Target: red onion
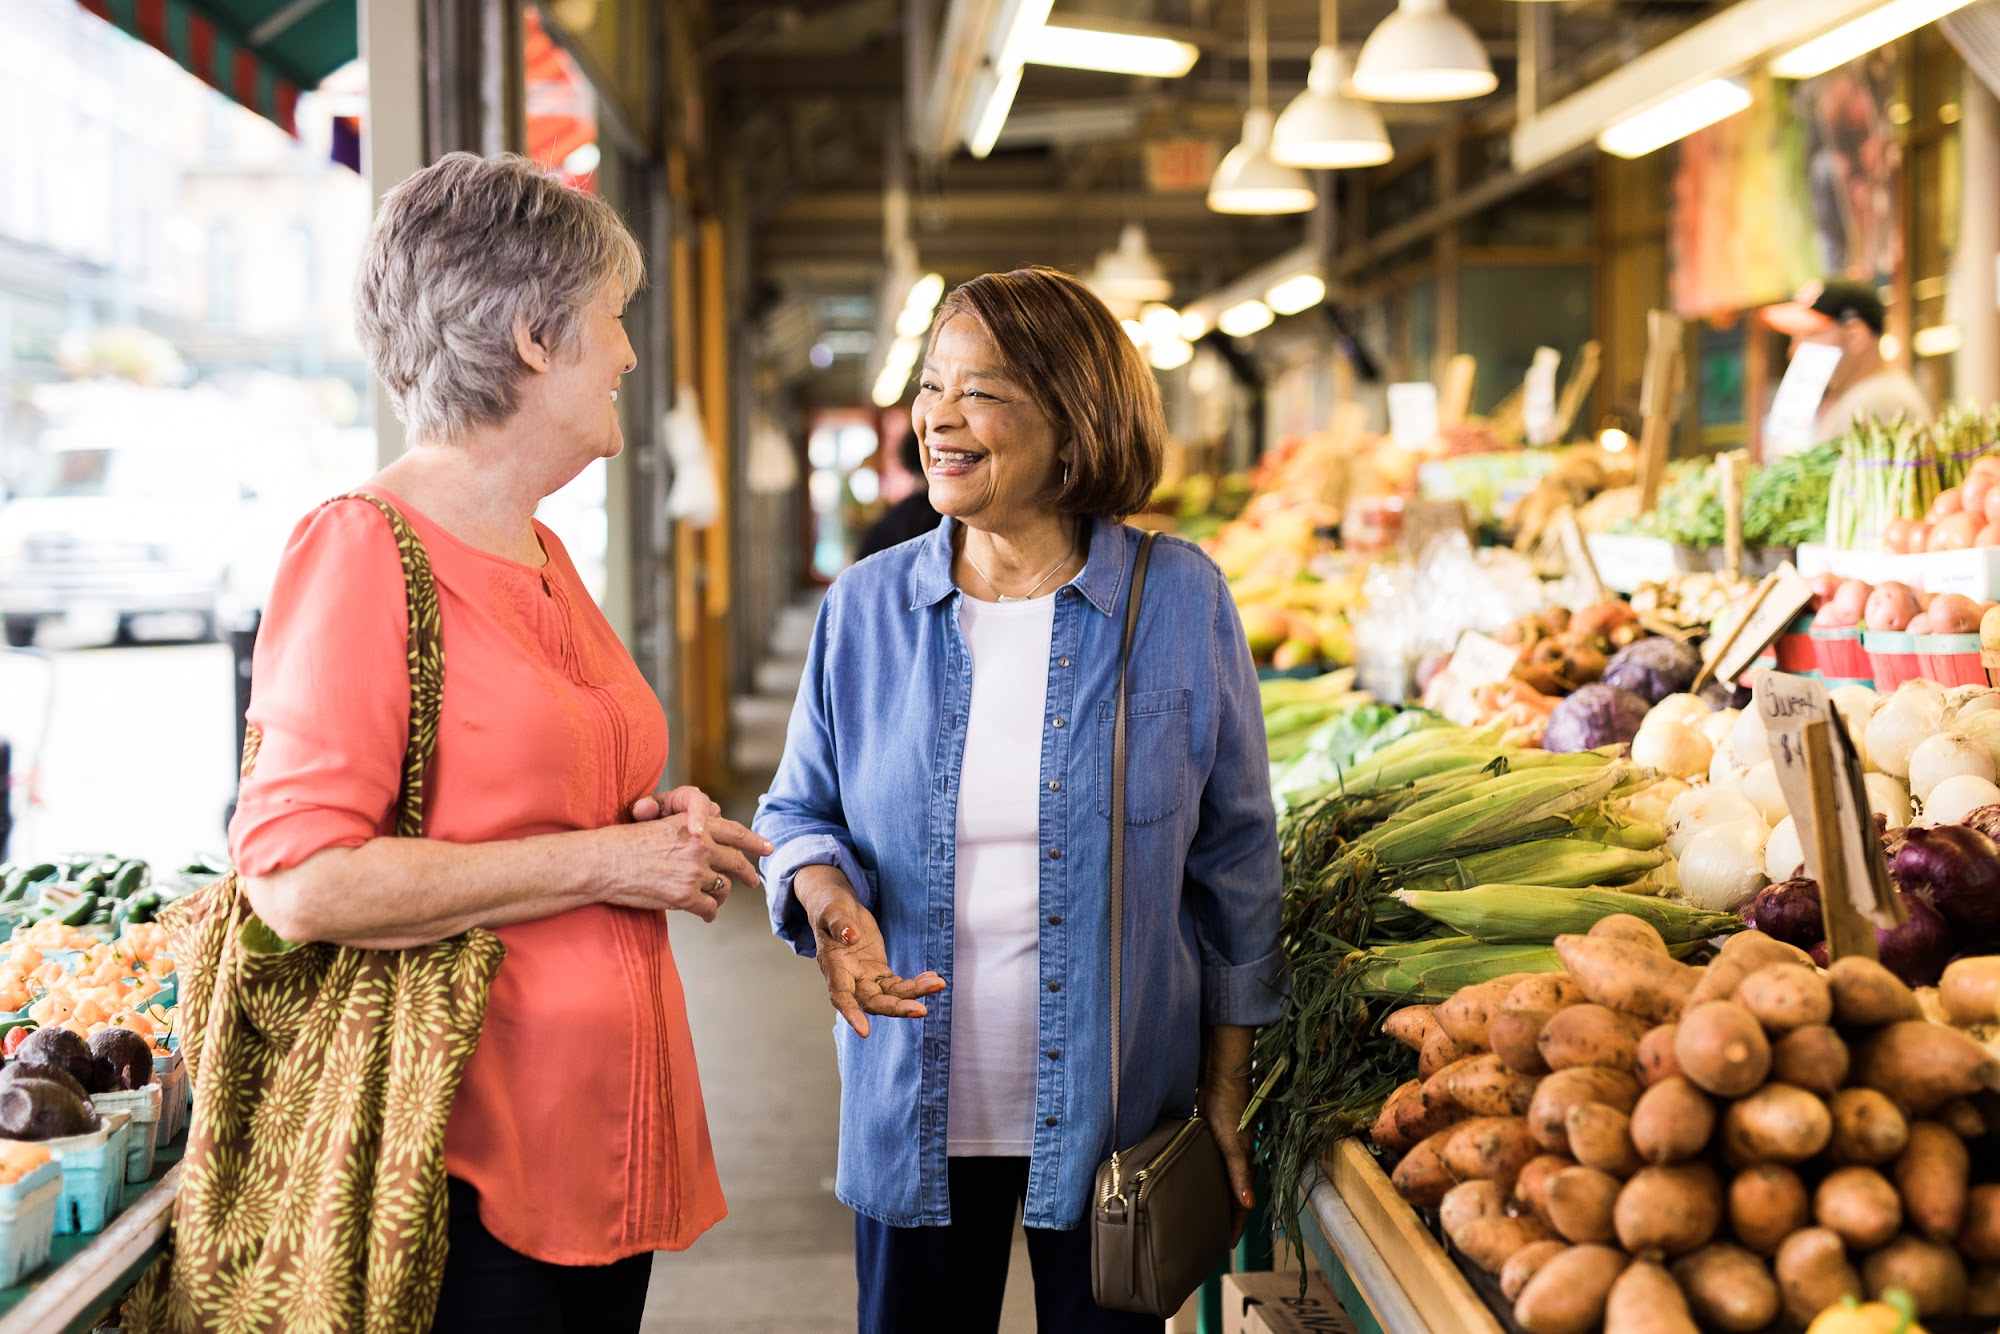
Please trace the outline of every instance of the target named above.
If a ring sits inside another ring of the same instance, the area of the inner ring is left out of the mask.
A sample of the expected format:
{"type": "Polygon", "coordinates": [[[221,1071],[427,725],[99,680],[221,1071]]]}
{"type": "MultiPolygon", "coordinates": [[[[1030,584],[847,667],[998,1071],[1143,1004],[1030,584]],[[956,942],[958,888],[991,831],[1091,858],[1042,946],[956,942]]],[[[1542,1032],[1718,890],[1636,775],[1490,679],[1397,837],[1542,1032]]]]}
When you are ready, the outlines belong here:
{"type": "Polygon", "coordinates": [[[1767,886],[1742,910],[1741,915],[1748,926],[1796,947],[1808,950],[1825,938],[1820,892],[1816,881],[1802,877],[1767,886]]]}
{"type": "MultiPolygon", "coordinates": [[[[1899,890],[1899,895],[1908,915],[1908,921],[1893,930],[1876,929],[1879,961],[1909,986],[1927,986],[1936,984],[1954,949],[1951,929],[1941,913],[1918,895],[1899,890]]],[[[1824,968],[1830,961],[1829,943],[1823,939],[1811,948],[1810,953],[1817,964],[1824,968]]]]}
{"type": "Polygon", "coordinates": [[[1943,825],[1903,830],[1904,844],[1895,854],[1890,870],[1899,888],[1924,892],[1953,929],[1972,939],[1983,940],[2000,931],[2000,846],[1983,833],[1965,826],[1943,825]]]}

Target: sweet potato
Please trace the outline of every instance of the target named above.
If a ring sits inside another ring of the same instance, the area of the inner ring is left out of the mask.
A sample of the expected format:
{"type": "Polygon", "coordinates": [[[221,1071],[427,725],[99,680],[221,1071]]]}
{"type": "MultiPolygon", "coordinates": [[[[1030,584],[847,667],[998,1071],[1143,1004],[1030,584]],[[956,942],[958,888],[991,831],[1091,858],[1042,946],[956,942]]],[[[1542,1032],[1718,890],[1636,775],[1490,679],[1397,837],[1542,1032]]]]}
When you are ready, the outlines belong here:
{"type": "Polygon", "coordinates": [[[1771,1055],[1768,1039],[1756,1018],[1746,1009],[1730,1001],[1708,1001],[1689,1007],[1679,1021],[1675,1044],[1675,1058],[1684,1076],[1698,1087],[1719,1097],[1734,1098],[1746,1095],[1762,1085],[1770,1073],[1771,1055]]]}
{"type": "Polygon", "coordinates": [[[1703,970],[1689,1003],[1731,998],[1744,978],[1765,965],[1788,962],[1811,966],[1811,957],[1803,951],[1756,931],[1743,931],[1726,938],[1718,957],[1703,970]]]}
{"type": "Polygon", "coordinates": [[[1402,1007],[1390,1013],[1383,1022],[1384,1033],[1415,1051],[1422,1052],[1436,1027],[1435,1006],[1419,1004],[1402,1007]]]}
{"type": "Polygon", "coordinates": [[[1413,1146],[1413,1141],[1401,1131],[1398,1124],[1399,1104],[1408,1099],[1421,1099],[1424,1085],[1418,1080],[1410,1080],[1393,1091],[1385,1102],[1369,1131],[1369,1140],[1379,1148],[1392,1153],[1403,1153],[1413,1146]]]}
{"type": "Polygon", "coordinates": [[[1924,1116],[1945,1104],[2000,1085],[2000,1060],[1973,1038],[1957,1029],[1923,1020],[1893,1022],[1855,1047],[1854,1076],[1857,1083],[1883,1092],[1909,1112],[1924,1116]]]}
{"type": "Polygon", "coordinates": [[[1834,961],[1826,971],[1826,980],[1832,994],[1837,1025],[1843,1029],[1880,1027],[1923,1017],[1921,1007],[1912,990],[1876,960],[1850,955],[1834,961]]]}
{"type": "MultiPolygon", "coordinates": [[[[1894,1175],[1910,1230],[1928,1240],[1947,1242],[1959,1233],[1968,1213],[1970,1157],[1966,1143],[1947,1128],[1931,1121],[1917,1121],[1910,1124],[1907,1146],[1895,1163],[1894,1175]]],[[[1967,1251],[1976,1261],[1984,1258],[1979,1253],[1967,1251]]]]}
{"type": "Polygon", "coordinates": [[[1722,1142],[1729,1163],[1739,1167],[1761,1162],[1800,1163],[1823,1151],[1831,1136],[1831,1116],[1825,1103],[1818,1097],[1793,1085],[1772,1083],[1730,1105],[1723,1119],[1722,1142]]]}
{"type": "Polygon", "coordinates": [[[1823,1024],[1796,1028],[1772,1044],[1772,1079],[1798,1086],[1825,1097],[1830,1096],[1844,1085],[1850,1068],[1851,1059],[1848,1045],[1832,1027],[1823,1024]]]}
{"type": "Polygon", "coordinates": [[[1648,1032],[1648,1025],[1642,1020],[1597,1004],[1585,1004],[1568,1007],[1550,1017],[1542,1030],[1538,1044],[1543,1058],[1553,1072],[1580,1066],[1598,1066],[1621,1070],[1632,1069],[1639,1041],[1648,1032]]]}
{"type": "Polygon", "coordinates": [[[1514,1306],[1514,1319],[1530,1334],[1591,1334],[1602,1322],[1610,1288],[1627,1264],[1629,1257],[1615,1247],[1596,1245],[1574,1246],[1545,1262],[1524,1287],[1514,1306]]]}
{"type": "Polygon", "coordinates": [[[1395,1131],[1407,1144],[1414,1145],[1466,1118],[1468,1114],[1434,1078],[1419,1085],[1416,1095],[1405,1095],[1396,1102],[1395,1131]]]}
{"type": "Polygon", "coordinates": [[[1903,1218],[1902,1204],[1895,1187],[1873,1167],[1852,1166],[1835,1169],[1822,1180],[1814,1194],[1814,1217],[1817,1224],[1836,1233],[1851,1251],[1866,1252],[1884,1245],[1899,1232],[1903,1218]]]}
{"type": "Polygon", "coordinates": [[[1594,1168],[1620,1178],[1629,1177],[1643,1164],[1630,1134],[1630,1117],[1604,1104],[1588,1103],[1571,1107],[1566,1114],[1566,1128],[1571,1154],[1581,1165],[1594,1168]]]}
{"type": "Polygon", "coordinates": [[[1839,1236],[1826,1228],[1808,1227],[1789,1234],[1778,1249],[1774,1266],[1785,1311],[1801,1326],[1809,1324],[1820,1312],[1849,1296],[1860,1297],[1863,1291],[1862,1277],[1849,1262],[1839,1236]]]}
{"type": "Polygon", "coordinates": [[[1738,1173],[1731,1183],[1728,1195],[1728,1212],[1732,1232],[1740,1243],[1756,1253],[1768,1256],[1776,1254],[1786,1237],[1810,1224],[1811,1201],[1799,1175],[1788,1167],[1768,1163],[1754,1165],[1738,1173]]]}
{"type": "Polygon", "coordinates": [[[1621,940],[1638,945],[1660,955],[1668,955],[1667,946],[1657,929],[1649,922],[1630,914],[1618,913],[1601,918],[1585,933],[1592,938],[1621,940]]]}
{"type": "Polygon", "coordinates": [[[1629,1135],[1638,1157],[1653,1164],[1665,1165],[1696,1157],[1708,1144],[1718,1119],[1714,1102],[1684,1077],[1675,1076],[1656,1083],[1642,1093],[1630,1117],[1629,1135]]]}
{"type": "Polygon", "coordinates": [[[1418,1144],[1399,1163],[1392,1174],[1392,1182],[1401,1196],[1415,1206],[1422,1208],[1436,1207],[1456,1182],[1445,1160],[1445,1148],[1452,1131],[1446,1130],[1430,1136],[1418,1144]]]}
{"type": "Polygon", "coordinates": [[[1971,1262],[1986,1265],[2000,1265],[2000,1184],[1989,1183],[1972,1187],[1967,1194],[1957,1241],[1958,1250],[1971,1262]]]}
{"type": "Polygon", "coordinates": [[[1593,1002],[1660,1024],[1674,1021],[1693,990],[1697,976],[1694,969],[1629,941],[1562,934],[1553,942],[1566,970],[1593,1002]]]}
{"type": "Polygon", "coordinates": [[[1994,1023],[2000,1016],[2000,956],[1985,955],[1957,959],[1947,965],[1939,982],[1939,999],[1946,1013],[1954,1024],[1965,1026],[1994,1023]]]}
{"type": "Polygon", "coordinates": [[[1525,1114],[1532,1101],[1536,1078],[1509,1070],[1499,1055],[1488,1053],[1450,1067],[1446,1090],[1457,1103],[1475,1116],[1520,1116],[1525,1114]]]}
{"type": "Polygon", "coordinates": [[[1682,1075],[1673,1051],[1678,1031],[1678,1024],[1666,1024],[1651,1028],[1640,1041],[1635,1055],[1634,1070],[1642,1084],[1649,1087],[1665,1079],[1682,1075]]]}
{"type": "Polygon", "coordinates": [[[1832,1015],[1832,997],[1827,983],[1811,965],[1775,963],[1763,965],[1747,975],[1736,989],[1734,1000],[1753,1015],[1774,1039],[1802,1027],[1828,1024],[1832,1015]]]}
{"type": "Polygon", "coordinates": [[[1494,1181],[1482,1180],[1463,1182],[1447,1193],[1440,1206],[1440,1219],[1447,1236],[1468,1259],[1489,1273],[1497,1273],[1516,1252],[1530,1243],[1553,1239],[1539,1221],[1531,1217],[1512,1217],[1506,1212],[1507,1191],[1494,1181]]]}
{"type": "Polygon", "coordinates": [[[1433,1024],[1420,1051],[1418,1071],[1419,1077],[1426,1080],[1455,1063],[1478,1053],[1468,1051],[1455,1042],[1442,1026],[1433,1024]]]}
{"type": "Polygon", "coordinates": [[[1631,1263],[1614,1282],[1609,1293],[1604,1318],[1604,1334],[1700,1334],[1681,1286],[1662,1266],[1644,1261],[1631,1263]]]}
{"type": "Polygon", "coordinates": [[[1864,1259],[1862,1273],[1868,1297],[1880,1300],[1890,1288],[1900,1288],[1912,1296],[1920,1320],[1959,1315],[1965,1310],[1969,1278],[1961,1257],[1949,1246],[1907,1235],[1896,1238],[1864,1259]]]}
{"type": "Polygon", "coordinates": [[[1965,1311],[1966,1316],[1990,1320],[2000,1316],[2000,1267],[1983,1266],[1973,1270],[1969,1276],[1967,1300],[1965,1311]]]}
{"type": "Polygon", "coordinates": [[[1640,1090],[1636,1079],[1626,1071],[1593,1066],[1581,1066],[1558,1071],[1544,1078],[1538,1086],[1528,1114],[1531,1131],[1544,1149],[1556,1153],[1568,1152],[1567,1114],[1570,1107],[1586,1103],[1601,1103],[1628,1114],[1636,1102],[1640,1090]]]}
{"type": "Polygon", "coordinates": [[[1502,1293],[1510,1303],[1516,1300],[1530,1279],[1549,1260],[1569,1249],[1569,1243],[1558,1240],[1544,1240],[1530,1243],[1514,1253],[1503,1266],[1499,1276],[1502,1293]]]}
{"type": "Polygon", "coordinates": [[[1621,1246],[1640,1259],[1680,1256],[1704,1245],[1712,1239],[1720,1225],[1723,1211],[1723,1188],[1715,1169],[1705,1161],[1643,1169],[1624,1185],[1615,1206],[1614,1221],[1621,1246]]]}
{"type": "Polygon", "coordinates": [[[1779,1288],[1765,1261],[1745,1248],[1726,1242],[1709,1244],[1677,1261],[1672,1270],[1693,1312],[1704,1325],[1736,1334],[1762,1330],[1776,1318],[1781,1302],[1779,1288]]]}
{"type": "Polygon", "coordinates": [[[1558,1172],[1577,1165],[1565,1155],[1544,1153],[1530,1160],[1521,1170],[1516,1179],[1513,1198],[1553,1228],[1554,1224],[1548,1211],[1546,1189],[1548,1181],[1558,1172]]]}
{"type": "Polygon", "coordinates": [[[1484,1050],[1487,1045],[1487,1030],[1491,1020],[1512,989],[1512,985],[1498,980],[1460,988],[1454,995],[1436,1007],[1435,1020],[1463,1050],[1484,1050]]]}
{"type": "Polygon", "coordinates": [[[1548,1178],[1544,1187],[1548,1220],[1556,1232],[1571,1242],[1582,1244],[1608,1244],[1616,1239],[1615,1206],[1623,1185],[1618,1179],[1595,1169],[1576,1166],[1555,1173],[1548,1178]]]}
{"type": "Polygon", "coordinates": [[[1947,1104],[1938,1110],[1933,1118],[1969,1142],[1982,1138],[1988,1133],[1989,1127],[1985,1115],[1971,1099],[1960,1099],[1947,1104]]]}
{"type": "Polygon", "coordinates": [[[1455,1127],[1446,1141],[1445,1162],[1452,1175],[1461,1181],[1482,1180],[1495,1182],[1510,1191],[1522,1167],[1541,1151],[1522,1117],[1475,1117],[1455,1127]]]}
{"type": "Polygon", "coordinates": [[[1565,974],[1545,974],[1516,984],[1489,1024],[1488,1035],[1491,1048],[1510,1069],[1522,1074],[1539,1076],[1550,1072],[1538,1046],[1540,1034],[1550,1017],[1560,1010],[1586,1001],[1581,989],[1565,974]]]}
{"type": "Polygon", "coordinates": [[[1869,1088],[1846,1088],[1827,1100],[1833,1128],[1828,1151],[1835,1163],[1872,1166],[1892,1162],[1904,1151],[1909,1139],[1909,1122],[1902,1112],[1886,1095],[1869,1088]]]}

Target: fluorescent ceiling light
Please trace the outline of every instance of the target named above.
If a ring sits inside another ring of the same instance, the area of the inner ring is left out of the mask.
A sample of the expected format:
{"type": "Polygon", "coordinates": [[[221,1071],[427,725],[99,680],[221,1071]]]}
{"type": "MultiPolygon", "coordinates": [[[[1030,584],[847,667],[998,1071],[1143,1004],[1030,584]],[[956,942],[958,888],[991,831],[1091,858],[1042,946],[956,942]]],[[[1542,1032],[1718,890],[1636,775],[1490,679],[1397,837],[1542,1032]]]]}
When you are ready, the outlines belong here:
{"type": "Polygon", "coordinates": [[[1017,64],[1009,71],[981,73],[982,85],[990,81],[991,87],[983,98],[975,96],[974,105],[978,109],[966,141],[967,150],[976,158],[984,158],[990,153],[1007,119],[1020,83],[1021,69],[1017,64]]]}
{"type": "Polygon", "coordinates": [[[919,279],[912,285],[895,326],[898,337],[919,338],[928,330],[934,310],[943,292],[944,281],[941,275],[933,272],[919,279]]]}
{"type": "Polygon", "coordinates": [[[1183,317],[1171,307],[1160,303],[1150,303],[1141,310],[1140,321],[1150,342],[1155,344],[1170,340],[1184,340],[1182,332],[1183,317]]]}
{"type": "Polygon", "coordinates": [[[1172,283],[1155,255],[1151,252],[1143,224],[1129,223],[1122,227],[1117,247],[1101,253],[1087,283],[1111,304],[1136,313],[1145,303],[1163,301],[1172,295],[1172,283]]]}
{"type": "Polygon", "coordinates": [[[1372,106],[1347,96],[1343,90],[1351,74],[1348,59],[1336,46],[1322,45],[1313,54],[1307,87],[1278,118],[1273,133],[1271,155],[1279,164],[1308,169],[1350,169],[1385,164],[1393,158],[1393,151],[1382,117],[1372,106]]]}
{"type": "Polygon", "coordinates": [[[1786,79],[1809,79],[1857,58],[1968,5],[1972,0],[1891,0],[1887,4],[1779,55],[1772,62],[1771,73],[1786,79]]]}
{"type": "Polygon", "coordinates": [[[983,158],[989,154],[1005,124],[1018,91],[1022,64],[1037,32],[1044,26],[1053,0],[1014,0],[1011,12],[1005,13],[997,26],[998,43],[988,47],[987,60],[979,72],[976,90],[967,108],[965,143],[972,156],[983,158]]]}
{"type": "Polygon", "coordinates": [[[1274,318],[1271,310],[1263,301],[1253,298],[1241,302],[1222,312],[1217,321],[1220,331],[1232,337],[1243,337],[1256,332],[1270,325],[1274,318]]]}
{"type": "Polygon", "coordinates": [[[1452,101],[1484,96],[1499,86],[1485,49],[1469,25],[1448,11],[1443,0],[1399,0],[1398,8],[1383,20],[1362,46],[1349,92],[1366,101],[1403,103],[1452,101]]]}
{"type": "Polygon", "coordinates": [[[1192,345],[1183,338],[1173,337],[1154,341],[1149,346],[1149,360],[1154,367],[1161,370],[1172,370],[1184,365],[1193,358],[1192,345]]]}
{"type": "Polygon", "coordinates": [[[1186,75],[1199,58],[1199,48],[1192,43],[1166,37],[1074,26],[1075,20],[1066,19],[1056,23],[1045,23],[1027,37],[1024,59],[1029,63],[1158,78],[1177,78],[1186,75]]]}
{"type": "Polygon", "coordinates": [[[1199,339],[1208,333],[1211,326],[1208,316],[1202,310],[1190,309],[1181,314],[1181,336],[1190,341],[1199,339]]]}
{"type": "Polygon", "coordinates": [[[1299,273],[1275,284],[1265,293],[1265,300],[1278,315],[1292,315],[1318,304],[1324,299],[1327,287],[1317,273],[1299,273]]]}
{"type": "Polygon", "coordinates": [[[1272,113],[1266,108],[1254,107],[1245,115],[1243,139],[1226,154],[1211,183],[1206,204],[1211,210],[1227,214],[1262,215],[1305,212],[1314,208],[1318,200],[1307,177],[1300,170],[1273,162],[1269,152],[1273,123],[1272,113]]]}
{"type": "Polygon", "coordinates": [[[900,400],[921,352],[921,340],[917,337],[899,336],[890,347],[871,394],[873,402],[879,407],[892,407],[900,400]]]}
{"type": "Polygon", "coordinates": [[[1611,125],[1598,136],[1598,146],[1605,151],[1627,159],[1642,157],[1744,110],[1752,104],[1751,92],[1741,80],[1718,78],[1689,89],[1611,125]]]}

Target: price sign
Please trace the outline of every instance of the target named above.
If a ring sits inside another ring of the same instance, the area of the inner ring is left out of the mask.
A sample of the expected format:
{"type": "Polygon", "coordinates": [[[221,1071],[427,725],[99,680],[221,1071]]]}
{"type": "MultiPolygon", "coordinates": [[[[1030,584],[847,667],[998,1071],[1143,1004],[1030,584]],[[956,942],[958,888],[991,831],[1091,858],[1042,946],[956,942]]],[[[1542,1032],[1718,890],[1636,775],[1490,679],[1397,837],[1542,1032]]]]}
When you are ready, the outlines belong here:
{"type": "Polygon", "coordinates": [[[1553,521],[1564,555],[1565,563],[1570,573],[1584,580],[1592,590],[1595,602],[1604,602],[1608,593],[1572,507],[1564,506],[1553,521]]]}
{"type": "Polygon", "coordinates": [[[1788,561],[1761,583],[1751,603],[1734,627],[1718,640],[1713,641],[1696,688],[1711,678],[1733,684],[1745,669],[1788,628],[1793,619],[1812,602],[1813,589],[1788,561]]]}
{"type": "Polygon", "coordinates": [[[1812,444],[1817,415],[1828,385],[1842,354],[1840,348],[1814,344],[1801,344],[1795,352],[1777,391],[1765,428],[1768,456],[1773,458],[1801,451],[1812,444]]]}
{"type": "Polygon", "coordinates": [[[1440,429],[1439,398],[1436,386],[1426,381],[1390,385],[1387,391],[1387,404],[1392,436],[1398,445],[1407,449],[1419,449],[1428,447],[1437,441],[1440,429]]]}
{"type": "Polygon", "coordinates": [[[1457,680],[1468,687],[1499,682],[1508,679],[1519,660],[1517,650],[1478,632],[1466,631],[1461,636],[1447,667],[1457,680]]]}
{"type": "Polygon", "coordinates": [[[1876,956],[1875,927],[1893,928],[1906,918],[1900,902],[1893,892],[1865,792],[1859,760],[1844,725],[1822,682],[1773,671],[1758,678],[1753,703],[1763,721],[1780,787],[1799,833],[1807,875],[1818,882],[1832,956],[1876,956]]]}
{"type": "Polygon", "coordinates": [[[1556,349],[1540,346],[1535,353],[1524,382],[1523,419],[1526,442],[1532,446],[1543,446],[1555,442],[1557,421],[1556,382],[1561,356],[1556,349]]]}

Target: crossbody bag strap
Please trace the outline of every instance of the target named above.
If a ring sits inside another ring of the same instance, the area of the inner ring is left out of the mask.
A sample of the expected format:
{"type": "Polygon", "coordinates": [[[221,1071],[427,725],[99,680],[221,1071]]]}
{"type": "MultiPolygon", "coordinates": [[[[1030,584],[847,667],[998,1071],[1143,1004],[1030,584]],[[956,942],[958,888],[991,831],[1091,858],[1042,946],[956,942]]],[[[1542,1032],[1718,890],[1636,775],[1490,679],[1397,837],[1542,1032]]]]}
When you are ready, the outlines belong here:
{"type": "Polygon", "coordinates": [[[407,653],[410,690],[409,734],[396,810],[395,837],[423,837],[425,822],[424,794],[426,775],[437,748],[442,706],[443,652],[440,614],[434,578],[424,545],[403,514],[394,505],[371,493],[357,492],[337,498],[365,500],[381,511],[392,529],[404,575],[408,624],[407,653]]]}
{"type": "Polygon", "coordinates": [[[1114,1165],[1117,1161],[1122,1057],[1122,956],[1124,861],[1127,772],[1127,706],[1129,662],[1155,532],[1146,531],[1140,539],[1127,606],[1119,659],[1116,710],[1114,720],[1110,804],[1111,814],[1109,928],[1110,987],[1111,1131],[1114,1165]]]}

